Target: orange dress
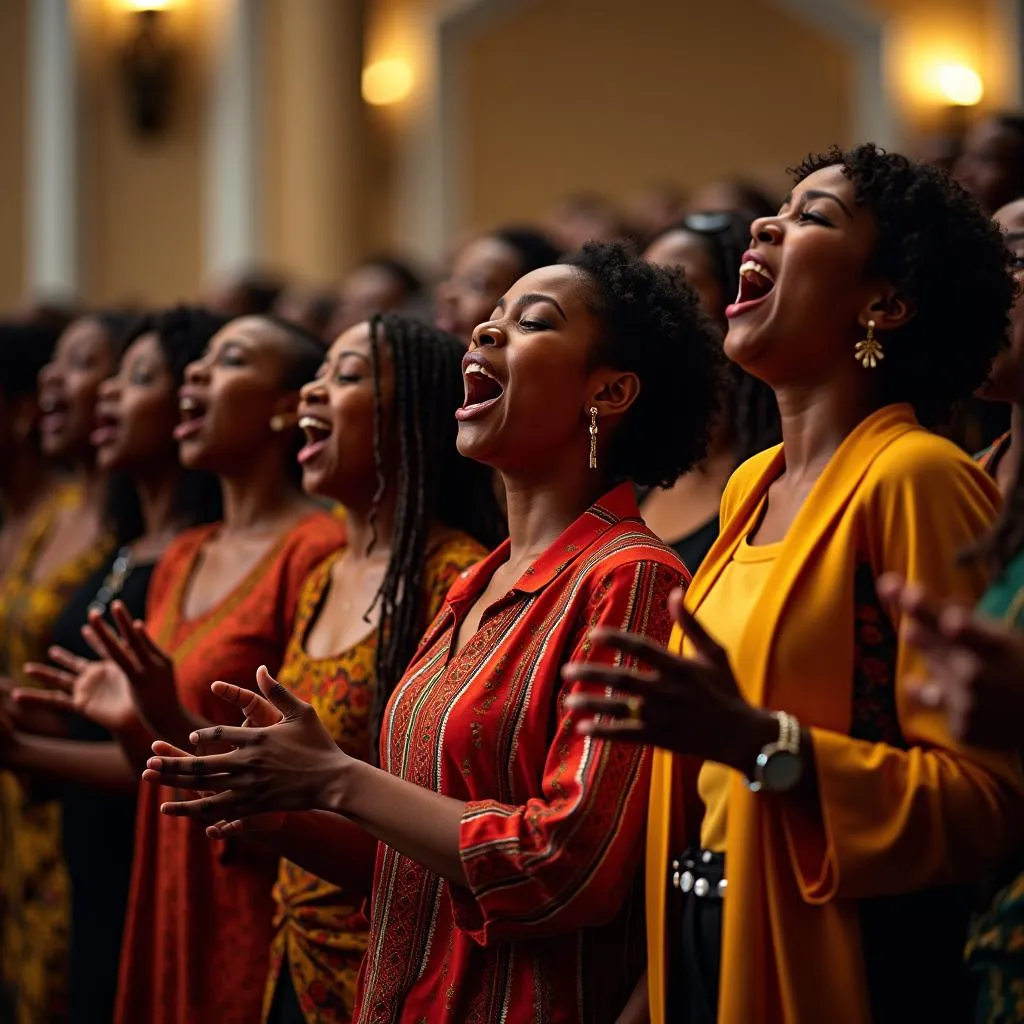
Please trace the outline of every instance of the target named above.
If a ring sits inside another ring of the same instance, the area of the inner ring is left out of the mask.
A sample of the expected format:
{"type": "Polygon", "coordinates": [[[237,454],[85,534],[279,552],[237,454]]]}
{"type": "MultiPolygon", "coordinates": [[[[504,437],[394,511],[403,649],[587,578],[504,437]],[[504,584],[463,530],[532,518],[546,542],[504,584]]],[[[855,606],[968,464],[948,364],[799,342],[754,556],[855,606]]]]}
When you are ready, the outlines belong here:
{"type": "MultiPolygon", "coordinates": [[[[301,1009],[309,1024],[347,1024],[351,1018],[359,969],[367,945],[367,922],[362,912],[362,900],[323,880],[287,860],[282,860],[274,893],[277,906],[276,927],[264,1007],[265,1016],[269,1013],[281,971],[288,968],[301,1009]]],[[[310,575],[301,595],[294,631],[278,678],[312,706],[335,740],[348,753],[366,760],[370,755],[369,717],[373,701],[376,629],[340,655],[321,659],[310,658],[305,649],[306,638],[326,595],[339,554],[330,557],[310,575]]],[[[448,590],[462,572],[486,556],[485,548],[466,534],[449,530],[438,538],[426,556],[423,581],[424,596],[422,629],[426,629],[440,609],[448,590]]]]}
{"type": "MultiPolygon", "coordinates": [[[[140,786],[136,833],[136,851],[122,955],[116,1020],[121,1024],[250,1024],[259,1021],[272,932],[272,890],[278,859],[243,842],[213,842],[206,837],[203,826],[188,819],[166,817],[159,812],[161,802],[188,797],[167,787],[140,786]]],[[[240,724],[236,710],[211,694],[209,683],[217,678],[251,688],[260,663],[277,672],[282,663],[304,578],[324,557],[344,544],[344,527],[328,512],[315,512],[282,536],[221,604],[196,619],[184,620],[181,611],[182,597],[204,544],[219,529],[216,524],[187,531],[172,544],[155,571],[149,592],[147,622],[158,644],[174,658],[180,703],[189,711],[217,724],[240,724]]]]}

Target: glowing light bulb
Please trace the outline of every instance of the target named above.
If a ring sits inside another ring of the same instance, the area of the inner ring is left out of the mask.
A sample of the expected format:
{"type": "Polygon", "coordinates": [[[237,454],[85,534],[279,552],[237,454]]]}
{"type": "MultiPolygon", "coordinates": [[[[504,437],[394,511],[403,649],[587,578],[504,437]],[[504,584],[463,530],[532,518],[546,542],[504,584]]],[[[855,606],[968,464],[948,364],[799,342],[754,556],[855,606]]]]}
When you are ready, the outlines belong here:
{"type": "Polygon", "coordinates": [[[375,62],[364,68],[362,75],[362,96],[366,103],[376,106],[395,104],[405,99],[412,92],[413,76],[411,68],[403,59],[383,59],[375,62]]]}
{"type": "Polygon", "coordinates": [[[983,83],[978,73],[968,66],[956,64],[947,64],[938,69],[938,82],[941,93],[950,104],[956,106],[973,106],[979,103],[984,93],[983,83]]]}

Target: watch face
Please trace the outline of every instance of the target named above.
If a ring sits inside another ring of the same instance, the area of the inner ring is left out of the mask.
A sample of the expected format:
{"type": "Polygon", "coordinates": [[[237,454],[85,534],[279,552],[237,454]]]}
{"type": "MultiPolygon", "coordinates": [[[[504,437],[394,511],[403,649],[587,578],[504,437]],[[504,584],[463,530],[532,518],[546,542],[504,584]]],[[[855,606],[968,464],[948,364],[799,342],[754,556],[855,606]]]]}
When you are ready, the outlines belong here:
{"type": "Polygon", "coordinates": [[[767,757],[762,769],[762,779],[764,788],[773,792],[785,792],[792,788],[799,780],[802,770],[802,759],[797,755],[785,750],[776,750],[767,757]]]}

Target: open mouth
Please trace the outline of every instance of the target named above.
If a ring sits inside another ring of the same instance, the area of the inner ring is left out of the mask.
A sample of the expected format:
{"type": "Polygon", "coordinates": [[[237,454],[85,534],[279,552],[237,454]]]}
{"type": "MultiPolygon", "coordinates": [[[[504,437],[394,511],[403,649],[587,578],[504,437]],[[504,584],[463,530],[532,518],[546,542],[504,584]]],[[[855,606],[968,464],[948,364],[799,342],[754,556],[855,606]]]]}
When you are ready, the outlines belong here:
{"type": "Polygon", "coordinates": [[[742,314],[765,300],[775,287],[775,280],[771,270],[760,260],[751,258],[751,254],[747,254],[740,268],[739,277],[739,286],[736,301],[727,308],[726,317],[733,318],[742,314]]]}
{"type": "Polygon", "coordinates": [[[458,419],[465,420],[481,414],[496,403],[503,397],[504,389],[501,383],[487,367],[478,361],[467,361],[464,368],[465,399],[463,405],[456,413],[458,419]]]}
{"type": "Polygon", "coordinates": [[[40,395],[39,405],[42,415],[40,421],[40,431],[45,434],[57,433],[67,425],[69,404],[65,399],[53,392],[45,392],[40,395]]]}
{"type": "Polygon", "coordinates": [[[182,441],[193,436],[201,430],[205,420],[207,409],[205,402],[195,395],[191,394],[185,394],[180,397],[179,404],[180,422],[173,432],[175,440],[182,441]]]}
{"type": "Polygon", "coordinates": [[[306,443],[297,456],[299,463],[305,465],[316,458],[325,448],[333,430],[332,424],[322,418],[308,414],[302,414],[298,420],[298,425],[305,435],[306,443]]]}
{"type": "Polygon", "coordinates": [[[120,420],[117,416],[108,411],[98,410],[96,417],[96,425],[90,436],[91,444],[96,448],[111,444],[118,437],[120,420]]]}

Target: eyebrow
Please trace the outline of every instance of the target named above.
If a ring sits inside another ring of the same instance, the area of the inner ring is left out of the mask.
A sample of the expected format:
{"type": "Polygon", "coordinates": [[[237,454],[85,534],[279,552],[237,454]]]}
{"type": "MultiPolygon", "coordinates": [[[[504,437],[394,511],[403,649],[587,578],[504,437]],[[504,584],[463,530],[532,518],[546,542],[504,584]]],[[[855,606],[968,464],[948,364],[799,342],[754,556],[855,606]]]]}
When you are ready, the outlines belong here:
{"type": "Polygon", "coordinates": [[[566,314],[558,302],[552,297],[548,295],[540,293],[529,293],[522,296],[517,303],[517,307],[521,310],[534,303],[547,303],[553,306],[558,312],[564,321],[567,321],[566,314]]]}
{"type": "Polygon", "coordinates": [[[853,219],[853,215],[847,206],[839,197],[832,193],[824,190],[809,190],[803,193],[804,200],[819,199],[828,199],[837,203],[846,214],[848,218],[853,219]]]}
{"type": "Polygon", "coordinates": [[[1004,241],[1006,245],[1013,244],[1017,242],[1024,241],[1024,231],[1017,231],[1015,232],[1009,232],[1004,235],[1004,241]]]}

